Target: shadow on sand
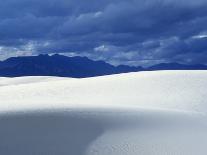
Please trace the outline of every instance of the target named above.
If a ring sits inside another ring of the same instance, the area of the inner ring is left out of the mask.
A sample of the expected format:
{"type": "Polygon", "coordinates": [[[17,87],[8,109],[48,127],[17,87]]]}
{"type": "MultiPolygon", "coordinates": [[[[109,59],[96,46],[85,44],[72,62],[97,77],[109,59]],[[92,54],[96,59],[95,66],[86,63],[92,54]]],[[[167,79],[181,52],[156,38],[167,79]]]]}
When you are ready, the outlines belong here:
{"type": "Polygon", "coordinates": [[[100,125],[97,121],[74,115],[58,112],[53,113],[49,112],[47,113],[16,114],[6,115],[0,115],[0,154],[3,155],[83,155],[87,149],[88,145],[100,135],[101,135],[103,131],[100,125]]]}

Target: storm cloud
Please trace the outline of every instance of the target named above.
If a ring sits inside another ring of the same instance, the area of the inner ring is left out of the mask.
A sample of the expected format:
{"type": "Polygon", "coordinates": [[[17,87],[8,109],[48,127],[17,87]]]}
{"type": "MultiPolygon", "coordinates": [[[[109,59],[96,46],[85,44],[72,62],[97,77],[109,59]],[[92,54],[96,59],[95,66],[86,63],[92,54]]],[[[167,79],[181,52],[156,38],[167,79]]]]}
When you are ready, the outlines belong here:
{"type": "Polygon", "coordinates": [[[189,64],[196,63],[207,64],[207,1],[205,0],[109,0],[43,0],[8,0],[0,3],[0,59],[4,59],[11,56],[24,55],[31,55],[57,53],[68,55],[78,55],[87,56],[93,59],[101,59],[114,64],[143,65],[150,65],[162,62],[177,62],[189,64]]]}

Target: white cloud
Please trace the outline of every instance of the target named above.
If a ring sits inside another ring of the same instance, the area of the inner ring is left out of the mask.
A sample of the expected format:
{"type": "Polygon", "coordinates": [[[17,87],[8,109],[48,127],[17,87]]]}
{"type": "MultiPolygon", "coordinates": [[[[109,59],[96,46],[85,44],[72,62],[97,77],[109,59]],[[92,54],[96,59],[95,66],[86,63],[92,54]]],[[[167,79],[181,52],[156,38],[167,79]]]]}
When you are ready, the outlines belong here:
{"type": "Polygon", "coordinates": [[[99,52],[109,52],[110,51],[110,47],[105,45],[101,45],[101,46],[96,47],[95,46],[94,51],[99,52]]]}
{"type": "Polygon", "coordinates": [[[203,32],[199,34],[192,37],[194,39],[198,39],[207,38],[207,32],[203,32]]]}

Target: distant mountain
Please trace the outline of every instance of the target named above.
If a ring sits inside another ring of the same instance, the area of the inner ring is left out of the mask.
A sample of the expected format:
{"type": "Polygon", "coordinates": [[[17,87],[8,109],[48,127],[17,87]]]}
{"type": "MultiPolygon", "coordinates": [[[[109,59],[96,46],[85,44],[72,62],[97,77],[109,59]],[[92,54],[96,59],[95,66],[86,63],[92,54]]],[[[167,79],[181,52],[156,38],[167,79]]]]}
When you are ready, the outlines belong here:
{"type": "Polygon", "coordinates": [[[80,56],[72,57],[68,57],[61,55],[56,54],[51,56],[47,55],[32,56],[24,57],[13,57],[1,62],[0,63],[0,76],[10,77],[27,76],[51,76],[72,77],[81,78],[85,77],[89,77],[105,75],[113,74],[130,72],[134,72],[142,70],[142,68],[141,67],[119,66],[116,67],[107,63],[103,61],[95,61],[91,60],[86,57],[78,57],[80,56]]]}
{"type": "Polygon", "coordinates": [[[109,64],[103,61],[95,61],[91,60],[86,57],[78,57],[80,56],[73,57],[69,57],[61,55],[56,54],[51,56],[47,55],[32,56],[22,57],[13,57],[8,59],[4,61],[0,61],[0,76],[8,77],[29,76],[50,76],[71,77],[80,78],[106,75],[122,73],[142,71],[165,70],[207,70],[207,65],[187,65],[175,63],[163,63],[152,66],[147,68],[139,67],[134,67],[125,65],[115,66],[109,64]]]}
{"type": "Polygon", "coordinates": [[[162,63],[146,68],[146,70],[207,70],[207,66],[202,64],[188,65],[176,63],[162,63]]]}

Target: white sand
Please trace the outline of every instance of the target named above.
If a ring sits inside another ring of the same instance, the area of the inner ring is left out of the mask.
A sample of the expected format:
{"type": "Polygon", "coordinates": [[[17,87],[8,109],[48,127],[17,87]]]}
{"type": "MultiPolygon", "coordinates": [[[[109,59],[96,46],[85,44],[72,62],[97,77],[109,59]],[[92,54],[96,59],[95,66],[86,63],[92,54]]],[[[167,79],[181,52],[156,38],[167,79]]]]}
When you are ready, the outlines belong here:
{"type": "Polygon", "coordinates": [[[157,72],[141,72],[82,79],[50,77],[31,77],[9,78],[0,78],[0,135],[1,139],[0,144],[0,154],[7,155],[69,155],[157,155],[164,155],[168,154],[183,155],[202,155],[207,153],[206,149],[207,141],[207,119],[206,115],[207,109],[207,71],[159,71],[157,72]]]}

